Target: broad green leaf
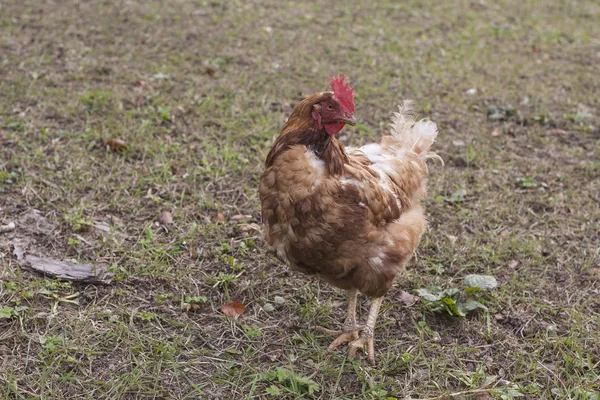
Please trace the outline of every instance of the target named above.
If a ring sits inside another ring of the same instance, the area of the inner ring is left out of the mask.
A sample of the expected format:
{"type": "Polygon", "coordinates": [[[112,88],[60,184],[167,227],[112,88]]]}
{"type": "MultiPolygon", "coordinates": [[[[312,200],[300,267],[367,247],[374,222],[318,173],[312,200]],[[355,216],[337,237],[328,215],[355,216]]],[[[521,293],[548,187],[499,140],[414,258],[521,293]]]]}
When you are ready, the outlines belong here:
{"type": "Polygon", "coordinates": [[[446,297],[442,299],[441,300],[447,307],[449,314],[463,317],[466,315],[462,309],[453,299],[446,297]]]}
{"type": "Polygon", "coordinates": [[[11,307],[2,307],[4,308],[0,309],[0,319],[6,319],[11,318],[14,314],[14,309],[11,307]]]}
{"type": "Polygon", "coordinates": [[[281,391],[280,390],[277,386],[273,385],[270,386],[270,387],[266,389],[266,393],[271,395],[276,396],[281,395],[281,391]]]}
{"type": "Polygon", "coordinates": [[[457,300],[455,299],[460,298],[461,293],[459,289],[455,288],[449,288],[440,293],[440,295],[443,297],[447,297],[457,300]]]}
{"type": "Polygon", "coordinates": [[[280,382],[284,382],[292,376],[293,376],[293,373],[287,369],[283,368],[277,368],[276,372],[278,381],[280,382]]]}
{"type": "Polygon", "coordinates": [[[468,287],[465,289],[465,293],[468,297],[470,295],[481,291],[481,288],[477,287],[468,287]]]}
{"type": "Polygon", "coordinates": [[[454,203],[459,203],[463,202],[465,197],[466,191],[463,187],[457,189],[451,194],[449,198],[447,198],[447,201],[454,203]]]}
{"type": "Polygon", "coordinates": [[[423,289],[417,289],[416,291],[417,295],[423,299],[431,302],[440,300],[443,296],[439,293],[433,293],[431,290],[422,288],[423,289]]]}
{"type": "Polygon", "coordinates": [[[277,380],[289,388],[301,387],[304,391],[308,391],[311,395],[320,390],[320,385],[308,378],[300,376],[293,371],[289,370],[285,368],[277,367],[276,372],[277,380]]]}
{"type": "Polygon", "coordinates": [[[517,390],[510,388],[500,395],[501,399],[506,400],[511,400],[518,397],[523,397],[524,395],[517,390]]]}
{"type": "Polygon", "coordinates": [[[519,186],[523,188],[535,188],[539,186],[539,184],[535,182],[532,178],[528,178],[526,177],[524,178],[517,178],[516,181],[519,186]]]}
{"type": "Polygon", "coordinates": [[[472,274],[468,275],[464,278],[464,284],[468,287],[477,287],[483,290],[489,290],[493,289],[498,286],[498,282],[493,276],[485,275],[472,274]]]}
{"type": "Polygon", "coordinates": [[[487,307],[478,301],[472,300],[470,300],[465,303],[464,308],[468,311],[470,311],[481,308],[482,309],[487,310],[487,307]]]}

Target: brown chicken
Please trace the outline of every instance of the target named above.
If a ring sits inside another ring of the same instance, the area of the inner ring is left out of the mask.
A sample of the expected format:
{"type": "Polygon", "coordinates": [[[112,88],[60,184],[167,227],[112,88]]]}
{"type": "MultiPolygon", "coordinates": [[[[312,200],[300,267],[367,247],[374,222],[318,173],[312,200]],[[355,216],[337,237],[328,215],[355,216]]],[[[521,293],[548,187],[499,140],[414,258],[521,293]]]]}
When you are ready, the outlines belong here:
{"type": "Polygon", "coordinates": [[[374,328],[383,297],[390,289],[396,276],[412,257],[426,226],[426,219],[420,201],[426,194],[425,186],[428,170],[425,159],[440,158],[429,150],[437,134],[437,127],[433,122],[424,120],[416,122],[409,114],[409,105],[406,101],[393,116],[390,135],[382,138],[380,143],[367,145],[357,149],[344,147],[334,136],[347,124],[355,125],[353,91],[343,76],[331,79],[332,92],[313,93],[296,106],[267,157],[259,188],[266,242],[282,261],[286,262],[292,269],[318,276],[334,286],[346,290],[348,295],[348,311],[342,330],[336,331],[318,327],[314,328],[336,338],[328,348],[330,352],[345,343],[349,343],[349,355],[355,356],[358,350],[366,348],[369,361],[374,364],[374,328]],[[356,317],[357,296],[359,292],[372,298],[369,314],[365,325],[358,325],[356,317]]]}

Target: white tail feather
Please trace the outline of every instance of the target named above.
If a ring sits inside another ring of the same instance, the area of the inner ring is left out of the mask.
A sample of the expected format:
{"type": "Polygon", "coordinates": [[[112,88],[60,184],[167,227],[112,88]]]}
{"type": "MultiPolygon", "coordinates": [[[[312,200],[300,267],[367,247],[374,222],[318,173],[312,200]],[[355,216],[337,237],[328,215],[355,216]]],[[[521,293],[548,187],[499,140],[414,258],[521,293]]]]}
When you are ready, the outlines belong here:
{"type": "MultiPolygon", "coordinates": [[[[443,166],[444,164],[443,159],[429,149],[436,139],[438,132],[437,125],[432,121],[425,119],[416,121],[412,113],[411,101],[405,100],[402,104],[398,106],[398,112],[393,113],[390,129],[391,139],[388,135],[383,138],[381,143],[373,143],[363,146],[359,150],[364,154],[374,163],[374,167],[383,168],[389,160],[403,156],[407,151],[416,153],[422,160],[433,159],[439,160],[443,166]]],[[[348,149],[349,153],[353,150],[348,149]]]]}
{"type": "Polygon", "coordinates": [[[398,105],[398,112],[394,112],[392,116],[392,121],[390,125],[390,134],[403,146],[401,147],[411,148],[412,136],[412,127],[414,124],[414,118],[412,114],[412,101],[406,100],[400,105],[398,105]]]}
{"type": "Polygon", "coordinates": [[[438,133],[437,125],[430,120],[424,119],[415,122],[414,116],[412,113],[412,102],[406,99],[402,104],[398,106],[398,112],[393,113],[392,120],[390,127],[390,133],[401,148],[413,151],[425,159],[434,158],[444,161],[436,154],[429,151],[436,138],[438,133]]]}

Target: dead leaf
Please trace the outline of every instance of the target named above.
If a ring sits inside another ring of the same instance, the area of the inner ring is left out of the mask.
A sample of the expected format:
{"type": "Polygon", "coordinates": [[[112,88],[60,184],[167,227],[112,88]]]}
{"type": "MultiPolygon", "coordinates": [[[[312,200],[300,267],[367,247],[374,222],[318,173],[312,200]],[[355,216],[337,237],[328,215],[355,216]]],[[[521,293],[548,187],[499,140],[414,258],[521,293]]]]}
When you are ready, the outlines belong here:
{"type": "Polygon", "coordinates": [[[108,140],[105,145],[106,148],[113,151],[121,151],[127,149],[127,147],[126,143],[122,140],[113,138],[113,139],[108,140]]]}
{"type": "Polygon", "coordinates": [[[240,215],[235,215],[230,218],[231,221],[236,221],[234,222],[240,221],[245,222],[250,220],[253,218],[252,215],[246,215],[238,214],[240,215]]]}
{"type": "Polygon", "coordinates": [[[461,140],[452,140],[452,144],[456,147],[463,147],[465,146],[465,142],[461,140]]]}
{"type": "Polygon", "coordinates": [[[551,129],[551,131],[549,131],[553,134],[564,135],[568,133],[566,130],[555,128],[556,129],[551,129]]]}
{"type": "Polygon", "coordinates": [[[450,242],[452,247],[454,247],[457,240],[458,239],[457,236],[450,235],[446,235],[450,242]]]}
{"type": "Polygon", "coordinates": [[[205,69],[205,74],[211,77],[213,77],[215,75],[216,71],[215,69],[209,66],[208,65],[205,69]]]}
{"type": "Polygon", "coordinates": [[[184,307],[186,312],[196,311],[200,309],[200,305],[195,303],[185,303],[184,307]]]}
{"type": "Polygon", "coordinates": [[[519,264],[520,263],[516,260],[512,260],[511,262],[510,260],[509,266],[511,269],[515,269],[519,264]]]}
{"type": "Polygon", "coordinates": [[[238,299],[232,301],[232,302],[227,304],[223,304],[221,307],[221,311],[226,315],[229,317],[237,318],[245,312],[245,307],[238,299]]]}
{"type": "Polygon", "coordinates": [[[213,220],[216,223],[224,223],[226,222],[226,218],[224,214],[222,213],[217,213],[213,220]]]}
{"type": "Polygon", "coordinates": [[[238,230],[241,234],[243,237],[247,237],[260,233],[261,229],[260,225],[259,225],[255,223],[252,223],[248,224],[243,224],[239,226],[238,230]]]}
{"type": "Polygon", "coordinates": [[[138,80],[134,82],[134,87],[138,89],[142,89],[146,86],[146,82],[143,80],[138,80]]]}
{"type": "Polygon", "coordinates": [[[158,222],[162,225],[164,226],[169,225],[173,223],[173,216],[171,212],[167,211],[162,211],[158,218],[158,222]]]}
{"type": "Polygon", "coordinates": [[[494,137],[498,137],[502,135],[502,131],[499,129],[497,128],[495,129],[491,132],[492,137],[493,136],[494,137]]]}
{"type": "Polygon", "coordinates": [[[503,314],[499,313],[494,315],[495,320],[499,321],[504,319],[506,317],[503,314]]]}
{"type": "Polygon", "coordinates": [[[400,295],[399,296],[399,301],[405,305],[403,306],[410,307],[413,305],[418,301],[418,297],[414,296],[409,293],[405,291],[401,291],[400,295]]]}

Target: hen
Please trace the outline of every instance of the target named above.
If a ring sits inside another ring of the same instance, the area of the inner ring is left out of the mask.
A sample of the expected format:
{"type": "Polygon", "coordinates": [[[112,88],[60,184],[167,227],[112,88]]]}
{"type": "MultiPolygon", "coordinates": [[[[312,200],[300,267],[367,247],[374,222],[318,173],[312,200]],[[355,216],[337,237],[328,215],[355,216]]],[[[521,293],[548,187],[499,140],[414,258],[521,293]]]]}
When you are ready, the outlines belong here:
{"type": "Polygon", "coordinates": [[[396,276],[412,257],[426,226],[426,219],[420,201],[426,194],[425,184],[428,173],[426,158],[440,158],[429,150],[437,135],[437,124],[424,120],[416,122],[409,114],[409,103],[405,102],[393,116],[390,135],[382,138],[380,143],[367,145],[357,149],[345,147],[335,136],[346,124],[355,125],[353,89],[343,76],[331,79],[332,92],[321,92],[310,95],[296,106],[267,156],[259,187],[266,242],[279,258],[295,270],[318,276],[334,286],[346,290],[348,295],[348,311],[342,330],[335,331],[319,327],[315,328],[336,338],[328,348],[330,352],[345,343],[349,343],[349,355],[355,356],[358,350],[366,348],[369,361],[374,364],[374,328],[383,297],[390,289],[396,276]],[[372,298],[369,314],[365,325],[358,325],[355,317],[358,292],[372,298]]]}

